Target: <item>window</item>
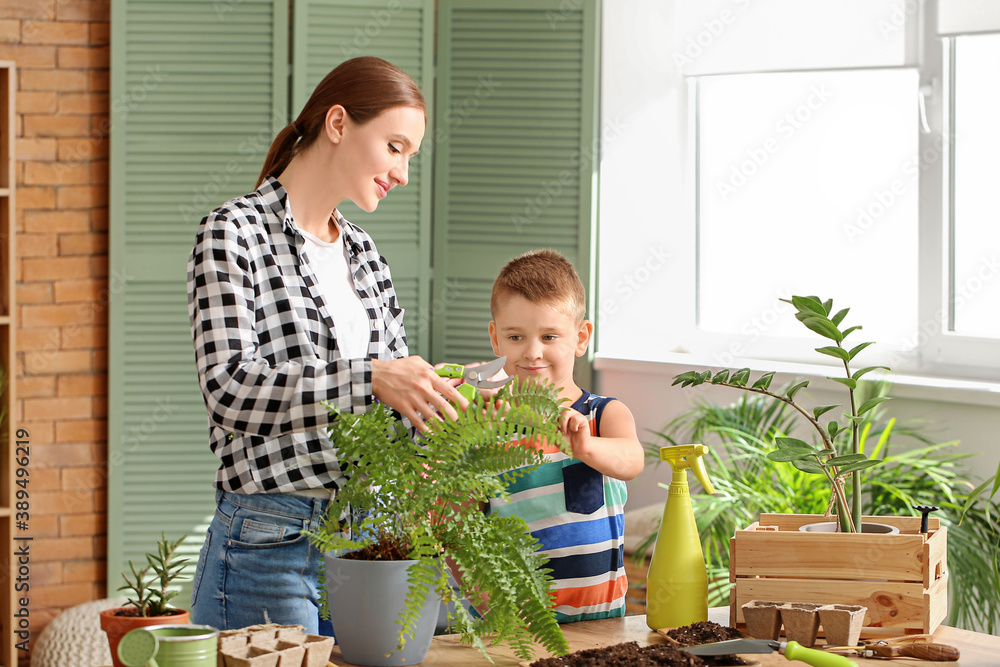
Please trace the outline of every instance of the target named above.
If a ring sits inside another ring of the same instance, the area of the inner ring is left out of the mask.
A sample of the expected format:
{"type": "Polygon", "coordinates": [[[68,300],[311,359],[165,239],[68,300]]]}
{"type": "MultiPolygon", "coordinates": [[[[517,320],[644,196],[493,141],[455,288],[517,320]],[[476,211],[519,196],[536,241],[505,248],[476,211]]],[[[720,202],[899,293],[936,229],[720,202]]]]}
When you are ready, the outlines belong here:
{"type": "MultiPolygon", "coordinates": [[[[758,0],[682,0],[659,16],[673,33],[668,45],[625,57],[615,55],[615,25],[606,28],[604,80],[616,88],[604,97],[604,117],[625,117],[626,131],[607,138],[602,165],[598,354],[629,359],[677,361],[670,353],[691,353],[692,363],[728,365],[738,358],[815,362],[815,340],[792,319],[792,308],[780,300],[795,293],[820,295],[852,310],[848,321],[864,325],[863,339],[879,342],[866,353],[868,363],[883,363],[902,373],[995,378],[1000,356],[1000,222],[990,200],[999,175],[994,157],[1000,150],[1000,131],[993,120],[1000,114],[1000,12],[966,0],[758,0]],[[630,100],[619,78],[640,58],[662,76],[661,96],[647,90],[630,100]],[[633,202],[622,170],[659,176],[656,207],[633,202]],[[664,267],[638,283],[628,263],[641,263],[642,248],[657,248],[664,267]],[[659,333],[653,345],[634,345],[637,321],[659,333]],[[652,138],[653,158],[642,154],[641,137],[652,138]],[[630,255],[624,236],[639,248],[630,255]],[[626,235],[617,220],[629,219],[626,235]]],[[[635,48],[638,25],[619,29],[620,48],[635,48]]]]}

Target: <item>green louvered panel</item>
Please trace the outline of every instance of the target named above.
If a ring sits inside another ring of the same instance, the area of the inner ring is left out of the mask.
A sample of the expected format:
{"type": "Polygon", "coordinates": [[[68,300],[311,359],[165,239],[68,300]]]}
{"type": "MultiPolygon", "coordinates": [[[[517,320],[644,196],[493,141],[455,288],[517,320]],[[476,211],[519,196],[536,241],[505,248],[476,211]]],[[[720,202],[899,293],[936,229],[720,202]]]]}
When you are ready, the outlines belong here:
{"type": "Polygon", "coordinates": [[[550,247],[565,253],[576,265],[586,286],[591,274],[591,236],[595,226],[596,160],[591,159],[597,135],[598,0],[567,3],[560,0],[514,1],[488,6],[474,0],[440,0],[439,5],[439,47],[437,101],[438,146],[435,169],[435,294],[443,289],[442,280],[468,286],[434,325],[433,358],[463,360],[491,353],[485,333],[489,288],[500,266],[511,257],[533,248],[550,247]]]}
{"type": "Polygon", "coordinates": [[[430,338],[425,315],[429,298],[432,178],[431,160],[433,129],[432,117],[434,13],[434,0],[395,0],[385,3],[374,3],[369,0],[295,0],[294,8],[293,114],[299,113],[318,83],[341,62],[357,56],[379,56],[399,66],[415,80],[427,98],[429,119],[420,155],[411,160],[408,186],[392,191],[373,213],[366,213],[347,200],[339,207],[343,215],[371,235],[380,251],[389,261],[402,305],[406,310],[405,322],[411,354],[428,355],[426,345],[430,338]],[[403,283],[412,283],[413,289],[399,290],[403,283]]]}
{"type": "Polygon", "coordinates": [[[112,0],[110,215],[109,411],[108,582],[118,582],[125,563],[153,549],[162,531],[171,539],[190,533],[184,552],[194,556],[214,509],[213,475],[218,463],[207,447],[207,417],[198,387],[187,312],[186,264],[199,218],[229,198],[252,190],[273,135],[287,123],[288,85],[288,0],[241,0],[237,2],[207,2],[203,0],[112,0]]]}

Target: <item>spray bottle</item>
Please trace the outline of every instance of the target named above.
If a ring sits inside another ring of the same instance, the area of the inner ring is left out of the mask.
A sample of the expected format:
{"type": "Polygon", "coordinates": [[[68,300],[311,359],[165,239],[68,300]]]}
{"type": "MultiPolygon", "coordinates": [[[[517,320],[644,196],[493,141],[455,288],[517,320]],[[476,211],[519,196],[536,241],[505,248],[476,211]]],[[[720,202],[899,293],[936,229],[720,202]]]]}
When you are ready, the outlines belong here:
{"type": "Polygon", "coordinates": [[[707,620],[707,603],[708,581],[705,560],[692,507],[687,479],[687,469],[691,468],[707,494],[715,493],[701,457],[708,452],[708,447],[698,444],[660,447],[661,460],[670,462],[673,472],[667,500],[648,572],[647,585],[647,624],[652,629],[678,627],[707,620]]]}

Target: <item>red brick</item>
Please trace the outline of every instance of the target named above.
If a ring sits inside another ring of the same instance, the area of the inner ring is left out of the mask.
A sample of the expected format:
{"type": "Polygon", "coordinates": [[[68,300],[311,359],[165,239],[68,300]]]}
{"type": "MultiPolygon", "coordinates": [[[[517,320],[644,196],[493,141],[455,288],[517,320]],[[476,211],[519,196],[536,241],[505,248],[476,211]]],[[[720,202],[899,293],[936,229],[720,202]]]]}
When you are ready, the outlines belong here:
{"type": "Polygon", "coordinates": [[[31,506],[33,514],[44,515],[57,515],[68,514],[73,515],[90,513],[94,511],[94,499],[92,493],[86,490],[61,491],[41,492],[32,494],[31,506]]]}
{"type": "MultiPolygon", "coordinates": [[[[56,396],[56,377],[23,377],[17,379],[17,394],[19,398],[52,397],[56,396]]],[[[33,474],[31,480],[32,488],[37,488],[37,480],[33,474]]]]}
{"type": "MultiPolygon", "coordinates": [[[[49,186],[23,186],[17,188],[17,194],[16,201],[18,210],[35,209],[51,209],[56,207],[56,188],[49,186]]],[[[23,236],[18,236],[18,252],[20,253],[23,236]]]]}
{"type": "Polygon", "coordinates": [[[24,399],[25,418],[29,420],[49,418],[61,420],[66,419],[85,419],[91,416],[92,403],[88,397],[61,397],[53,398],[24,399]]]}
{"type": "MultiPolygon", "coordinates": [[[[47,258],[23,258],[23,278],[25,282],[51,280],[66,280],[87,278],[89,274],[89,257],[49,257],[47,258]]],[[[65,212],[53,212],[52,217],[65,214],[65,212]]]]}
{"type": "Polygon", "coordinates": [[[56,442],[76,442],[101,440],[107,438],[107,422],[103,420],[61,420],[56,423],[56,442]]]}
{"type": "Polygon", "coordinates": [[[57,3],[56,10],[56,17],[60,20],[72,20],[91,21],[106,20],[110,14],[110,0],[74,0],[71,2],[65,2],[57,3]]]}
{"type": "Polygon", "coordinates": [[[25,371],[32,375],[57,375],[63,373],[71,373],[88,372],[93,370],[93,362],[92,355],[89,351],[75,350],[64,351],[60,350],[47,350],[36,352],[25,352],[25,371]]]}
{"type": "Polygon", "coordinates": [[[30,486],[33,491],[57,491],[62,489],[60,470],[57,468],[46,468],[32,467],[30,475],[30,486]]]}
{"type": "MultiPolygon", "coordinates": [[[[107,207],[108,203],[108,187],[89,185],[87,186],[68,186],[59,188],[57,194],[58,209],[107,207]]],[[[77,254],[65,252],[65,247],[61,242],[61,247],[64,251],[63,254],[77,254]]],[[[104,247],[106,251],[107,243],[105,236],[104,247]]],[[[81,234],[77,240],[85,240],[81,234]]],[[[95,235],[87,235],[87,238],[95,238],[95,235]]],[[[65,237],[60,241],[64,241],[65,237]]]]}
{"type": "Polygon", "coordinates": [[[92,133],[86,137],[62,138],[58,139],[57,150],[57,159],[62,161],[78,163],[99,159],[107,159],[109,149],[109,139],[105,136],[92,133]]]}
{"type": "MultiPolygon", "coordinates": [[[[63,563],[63,579],[65,583],[89,582],[96,583],[104,582],[106,577],[106,563],[95,560],[81,560],[79,561],[71,561],[63,563]]],[[[106,530],[106,515],[100,515],[102,522],[101,529],[106,530]]],[[[64,533],[68,535],[73,535],[73,533],[64,533]]]]}
{"type": "Polygon", "coordinates": [[[91,163],[91,183],[98,184],[107,184],[109,179],[109,160],[96,160],[91,163]]]}
{"type": "Polygon", "coordinates": [[[32,114],[24,116],[24,134],[28,137],[80,137],[87,136],[90,131],[90,116],[76,115],[57,116],[32,114]]]}
{"type": "Polygon", "coordinates": [[[32,515],[31,520],[30,528],[32,536],[37,540],[39,538],[57,538],[59,535],[58,518],[51,515],[32,515]]]}
{"type": "Polygon", "coordinates": [[[72,70],[42,69],[20,69],[20,90],[33,91],[56,91],[60,92],[73,91],[83,91],[88,89],[88,70],[72,70]]]}
{"type": "Polygon", "coordinates": [[[87,81],[88,81],[87,89],[91,91],[100,92],[105,92],[109,90],[109,70],[92,69],[87,71],[88,73],[87,81]]]}
{"type": "MultiPolygon", "coordinates": [[[[93,304],[70,303],[66,304],[44,305],[31,305],[23,307],[21,324],[25,327],[40,327],[102,324],[106,323],[106,306],[102,304],[93,304]]],[[[89,370],[88,366],[82,370],[89,370]]]]}
{"type": "Polygon", "coordinates": [[[32,449],[32,467],[52,467],[57,468],[69,465],[90,465],[93,461],[93,452],[91,448],[78,444],[47,444],[37,450],[32,449]]]}
{"type": "Polygon", "coordinates": [[[17,106],[17,110],[20,114],[43,113],[56,113],[58,106],[58,94],[53,91],[22,91],[18,91],[16,102],[17,106]]]}
{"type": "Polygon", "coordinates": [[[16,287],[16,296],[18,304],[34,304],[53,303],[53,289],[51,283],[26,283],[20,282],[16,287]]]}
{"type": "MultiPolygon", "coordinates": [[[[108,367],[108,352],[105,348],[101,350],[95,350],[94,354],[93,365],[94,369],[106,371],[108,367]]],[[[106,417],[106,399],[100,398],[95,398],[95,416],[99,414],[106,417]],[[99,412],[98,410],[98,406],[103,406],[103,410],[99,412]]]]}
{"type": "Polygon", "coordinates": [[[60,46],[57,53],[58,67],[64,69],[78,69],[109,68],[109,46],[99,46],[95,47],[85,46],[60,46]]]}
{"type": "MultiPolygon", "coordinates": [[[[67,608],[92,600],[92,585],[88,583],[77,583],[42,586],[31,586],[31,602],[32,608],[44,608],[50,606],[60,606],[67,608]]],[[[54,547],[53,556],[58,556],[58,551],[62,551],[63,547],[54,547]]],[[[37,551],[40,541],[36,540],[34,545],[37,551]]],[[[93,553],[93,548],[88,548],[88,555],[93,553]]],[[[32,560],[39,561],[38,555],[32,560]]],[[[84,538],[71,538],[76,541],[84,538]]]]}
{"type": "MultiPolygon", "coordinates": [[[[108,209],[105,207],[102,208],[91,210],[91,229],[95,231],[108,231],[108,209]]],[[[94,275],[107,275],[106,269],[103,274],[91,274],[94,275]]]]}
{"type": "MultiPolygon", "coordinates": [[[[2,19],[0,22],[0,42],[5,43],[18,43],[20,40],[20,21],[15,19],[2,19]]],[[[1,50],[7,44],[0,44],[1,50]]],[[[5,56],[4,59],[11,59],[5,56]]]]}
{"type": "MultiPolygon", "coordinates": [[[[60,232],[71,233],[76,232],[81,234],[90,230],[90,212],[82,210],[44,210],[40,211],[24,211],[23,218],[26,233],[45,233],[60,232]]],[[[25,280],[31,280],[26,275],[25,280]]],[[[81,275],[86,276],[87,272],[81,275]]]]}
{"type": "Polygon", "coordinates": [[[72,349],[85,349],[90,350],[107,348],[107,341],[108,329],[106,325],[97,325],[95,326],[76,326],[69,328],[63,332],[60,348],[65,350],[72,349]]]}
{"type": "Polygon", "coordinates": [[[56,388],[59,396],[92,396],[107,393],[107,376],[95,374],[80,374],[78,375],[65,375],[59,376],[56,380],[56,388]]]}
{"type": "Polygon", "coordinates": [[[59,561],[51,561],[32,564],[30,571],[30,585],[33,590],[37,586],[43,586],[63,583],[63,563],[59,561]]]}
{"type": "Polygon", "coordinates": [[[23,329],[18,330],[17,343],[17,347],[20,352],[33,352],[45,350],[57,350],[60,346],[60,329],[56,327],[49,328],[23,329]]]}
{"type": "Polygon", "coordinates": [[[19,257],[50,257],[58,254],[59,244],[57,235],[53,233],[25,233],[18,236],[17,243],[17,252],[19,257]]]}
{"type": "Polygon", "coordinates": [[[109,101],[107,93],[101,93],[86,92],[82,93],[63,93],[58,96],[58,108],[60,113],[69,114],[100,114],[107,115],[109,110],[109,101]]]}
{"type": "MultiPolygon", "coordinates": [[[[61,489],[65,491],[76,491],[83,490],[92,491],[101,488],[106,488],[108,473],[104,467],[94,466],[63,468],[61,472],[61,489]]],[[[101,422],[105,427],[107,423],[101,422]]]]}
{"type": "Polygon", "coordinates": [[[30,440],[34,443],[42,443],[46,446],[40,449],[36,448],[32,449],[31,463],[33,468],[39,464],[39,452],[45,452],[54,438],[54,423],[50,418],[48,420],[29,422],[25,420],[18,424],[19,428],[26,430],[30,433],[30,440]]]}
{"type": "MultiPolygon", "coordinates": [[[[30,69],[55,68],[57,61],[57,46],[47,45],[0,44],[0,59],[16,61],[18,69],[30,69]]],[[[22,96],[18,92],[17,101],[17,112],[23,112],[22,96]]],[[[0,32],[0,39],[8,33],[0,32]]],[[[17,36],[20,37],[20,30],[17,36]]]]}
{"type": "MultiPolygon", "coordinates": [[[[108,400],[106,395],[96,395],[92,397],[92,413],[95,418],[107,418],[107,408],[108,400]]],[[[95,350],[94,355],[97,357],[104,357],[104,367],[106,370],[106,365],[107,349],[102,350],[95,350]]],[[[95,365],[99,362],[95,361],[95,365]]]]}
{"type": "Polygon", "coordinates": [[[55,18],[55,5],[57,0],[0,0],[0,17],[9,18],[17,18],[35,20],[50,20],[55,18]]]}
{"type": "MultiPolygon", "coordinates": [[[[90,275],[93,277],[108,277],[108,258],[105,254],[100,256],[93,256],[90,258],[91,262],[91,271],[90,275]]],[[[93,220],[100,220],[99,213],[104,210],[104,219],[106,219],[106,209],[98,209],[92,212],[93,220]]],[[[94,229],[98,229],[95,225],[94,229]]]]}
{"type": "Polygon", "coordinates": [[[90,38],[89,43],[93,45],[109,44],[110,40],[110,26],[109,22],[92,22],[90,25],[90,38]]]}
{"type": "Polygon", "coordinates": [[[24,174],[19,182],[29,185],[62,185],[85,184],[90,182],[90,166],[85,163],[59,162],[23,162],[24,174]]]}
{"type": "Polygon", "coordinates": [[[26,22],[22,27],[21,39],[24,44],[72,44],[85,45],[89,43],[89,27],[86,22],[74,21],[55,21],[39,22],[26,22]]]}
{"type": "Polygon", "coordinates": [[[63,281],[55,283],[55,290],[54,295],[55,301],[59,303],[84,301],[88,302],[98,300],[101,294],[102,290],[106,289],[106,282],[101,279],[93,279],[88,278],[75,280],[63,281]]]}
{"type": "Polygon", "coordinates": [[[57,146],[56,139],[52,138],[44,138],[36,136],[26,138],[17,138],[15,149],[15,154],[18,160],[32,160],[55,161],[57,153],[57,146]]]}

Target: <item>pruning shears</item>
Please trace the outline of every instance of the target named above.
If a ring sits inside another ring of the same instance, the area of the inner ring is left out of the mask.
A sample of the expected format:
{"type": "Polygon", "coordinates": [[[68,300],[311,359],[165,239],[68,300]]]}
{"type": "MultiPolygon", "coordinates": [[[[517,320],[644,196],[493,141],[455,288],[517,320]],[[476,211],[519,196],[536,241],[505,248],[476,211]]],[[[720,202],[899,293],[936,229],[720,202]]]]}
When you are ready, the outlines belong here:
{"type": "Polygon", "coordinates": [[[494,375],[503,368],[506,362],[506,357],[505,356],[474,366],[468,366],[456,364],[446,364],[434,370],[439,376],[451,378],[462,378],[465,382],[457,387],[458,392],[469,401],[473,401],[479,389],[495,388],[507,384],[513,377],[508,377],[501,380],[492,381],[487,379],[494,375]]]}

